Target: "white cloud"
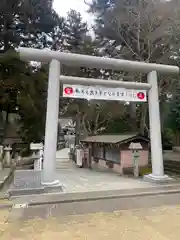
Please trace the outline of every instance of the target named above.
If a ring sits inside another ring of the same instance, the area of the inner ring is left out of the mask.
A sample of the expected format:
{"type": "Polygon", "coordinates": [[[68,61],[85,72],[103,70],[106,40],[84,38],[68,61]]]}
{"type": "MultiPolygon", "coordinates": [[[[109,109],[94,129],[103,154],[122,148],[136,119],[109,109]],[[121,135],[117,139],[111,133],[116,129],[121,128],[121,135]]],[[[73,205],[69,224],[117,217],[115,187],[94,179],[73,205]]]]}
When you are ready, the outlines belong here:
{"type": "Polygon", "coordinates": [[[89,3],[93,0],[54,0],[53,6],[56,11],[60,16],[64,16],[65,17],[67,16],[67,12],[71,10],[72,9],[77,11],[80,12],[83,19],[83,20],[87,22],[90,34],[94,37],[93,28],[92,29],[93,21],[93,16],[89,13],[87,13],[88,7],[87,3],[86,5],[85,2],[85,1],[89,3]]]}
{"type": "Polygon", "coordinates": [[[71,9],[73,9],[81,13],[82,16],[84,20],[88,21],[88,23],[92,22],[92,18],[90,14],[87,13],[88,7],[84,2],[84,0],[54,0],[54,5],[53,3],[54,8],[59,15],[62,16],[66,16],[68,11],[71,9]]]}

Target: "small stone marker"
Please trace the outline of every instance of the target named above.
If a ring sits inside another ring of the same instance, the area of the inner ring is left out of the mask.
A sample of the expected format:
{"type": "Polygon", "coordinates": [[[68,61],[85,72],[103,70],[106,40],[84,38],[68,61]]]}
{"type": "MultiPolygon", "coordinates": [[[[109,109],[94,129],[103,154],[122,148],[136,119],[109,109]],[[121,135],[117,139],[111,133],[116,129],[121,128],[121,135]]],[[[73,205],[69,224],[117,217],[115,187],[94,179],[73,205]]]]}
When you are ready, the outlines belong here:
{"type": "Polygon", "coordinates": [[[142,148],[142,145],[139,143],[132,143],[134,142],[130,143],[129,148],[130,149],[132,150],[133,168],[134,166],[134,175],[135,177],[139,177],[139,160],[138,162],[139,158],[139,150],[143,149],[142,148]]]}
{"type": "Polygon", "coordinates": [[[41,171],[33,170],[16,170],[14,173],[14,185],[16,188],[17,189],[22,189],[37,188],[41,186],[41,171]]]}
{"type": "MultiPolygon", "coordinates": [[[[38,158],[34,160],[34,169],[37,170],[42,170],[43,153],[43,143],[31,143],[30,145],[30,149],[33,151],[38,151],[37,157],[38,158]]],[[[36,158],[35,154],[33,157],[35,156],[36,158]]],[[[34,152],[33,153],[34,155],[34,152]]]]}
{"type": "MultiPolygon", "coordinates": [[[[31,143],[30,146],[30,148],[33,152],[32,158],[34,158],[34,170],[16,170],[14,173],[14,181],[12,186],[11,187],[11,192],[16,191],[17,193],[18,189],[20,191],[32,191],[30,190],[36,191],[36,189],[38,190],[42,188],[41,180],[42,166],[43,147],[43,144],[41,143],[31,143]],[[37,152],[39,153],[34,153],[37,152]]],[[[18,205],[14,207],[17,208],[24,208],[24,205],[18,205]]]]}
{"type": "Polygon", "coordinates": [[[38,159],[34,161],[34,169],[37,170],[42,170],[42,166],[43,156],[43,150],[39,150],[38,157],[38,159]]]}

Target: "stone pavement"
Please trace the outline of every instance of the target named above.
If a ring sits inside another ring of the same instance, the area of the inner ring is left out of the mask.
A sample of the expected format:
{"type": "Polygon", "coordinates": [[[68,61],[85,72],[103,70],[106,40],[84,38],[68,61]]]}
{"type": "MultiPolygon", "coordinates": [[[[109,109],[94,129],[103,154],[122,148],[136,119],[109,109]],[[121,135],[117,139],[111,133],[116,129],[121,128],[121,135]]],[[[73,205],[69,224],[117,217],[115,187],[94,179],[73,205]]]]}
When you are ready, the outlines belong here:
{"type": "MultiPolygon", "coordinates": [[[[12,212],[8,212],[8,210],[0,211],[0,239],[3,240],[29,240],[33,239],[42,240],[56,239],[75,240],[108,240],[110,239],[115,240],[119,239],[124,240],[179,240],[180,232],[180,196],[179,195],[171,197],[172,205],[166,205],[170,199],[167,202],[167,197],[161,197],[160,202],[165,201],[164,206],[157,207],[153,206],[147,206],[152,204],[152,198],[147,204],[143,205],[144,202],[147,202],[147,199],[137,199],[137,204],[139,201],[139,205],[133,205],[132,209],[126,208],[119,209],[117,202],[109,202],[109,205],[101,202],[94,202],[92,206],[96,206],[95,212],[87,213],[82,210],[73,215],[68,213],[64,214],[62,212],[64,208],[60,206],[58,207],[53,206],[47,215],[43,217],[42,214],[47,208],[47,206],[41,209],[41,215],[40,213],[40,209],[36,208],[26,209],[26,217],[19,219],[12,218],[13,216],[12,212]],[[36,211],[36,217],[31,218],[29,214],[36,211]],[[111,205],[117,207],[112,207],[108,209],[106,208],[111,205]],[[106,206],[103,211],[102,205],[106,206]],[[104,211],[106,209],[109,211],[104,211]]],[[[83,205],[79,205],[79,209],[88,209],[83,205]]],[[[153,200],[154,204],[158,201],[157,198],[153,200]]],[[[71,206],[69,205],[67,209],[71,206]]]]}
{"type": "Polygon", "coordinates": [[[133,179],[125,177],[120,176],[120,175],[107,172],[102,172],[93,170],[76,168],[69,169],[60,169],[56,170],[56,176],[54,176],[55,180],[59,180],[60,184],[58,188],[57,187],[45,188],[41,183],[41,172],[37,171],[29,170],[21,170],[15,171],[14,176],[14,181],[10,187],[9,192],[10,196],[28,195],[42,193],[49,193],[54,192],[58,193],[62,192],[67,193],[89,192],[96,191],[101,191],[129,189],[146,188],[154,186],[153,184],[144,181],[139,179],[133,179]]]}
{"type": "Polygon", "coordinates": [[[146,188],[154,186],[153,184],[137,179],[132,179],[127,177],[123,177],[118,175],[114,173],[102,172],[86,169],[77,168],[73,169],[65,169],[57,170],[56,177],[60,182],[63,186],[65,192],[72,193],[72,192],[103,191],[112,190],[129,189],[142,188],[146,188]]]}
{"type": "Polygon", "coordinates": [[[25,193],[28,195],[15,196],[11,198],[15,204],[26,204],[33,205],[52,204],[59,203],[85,201],[101,199],[106,199],[130,197],[146,195],[150,195],[180,193],[180,184],[178,181],[174,181],[169,184],[164,185],[160,185],[146,182],[141,179],[136,179],[132,178],[124,177],[114,174],[106,172],[98,172],[93,170],[85,169],[62,169],[56,172],[56,179],[58,179],[63,186],[63,191],[55,192],[51,192],[44,194],[38,194],[36,193],[32,195],[25,193]]]}

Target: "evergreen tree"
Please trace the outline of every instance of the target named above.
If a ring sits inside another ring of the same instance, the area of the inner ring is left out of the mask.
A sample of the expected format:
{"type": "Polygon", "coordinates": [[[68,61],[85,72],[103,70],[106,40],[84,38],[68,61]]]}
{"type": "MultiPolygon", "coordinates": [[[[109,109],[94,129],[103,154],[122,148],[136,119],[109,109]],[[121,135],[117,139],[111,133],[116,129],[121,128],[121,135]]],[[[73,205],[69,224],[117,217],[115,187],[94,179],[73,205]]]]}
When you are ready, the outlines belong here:
{"type": "Polygon", "coordinates": [[[75,11],[76,10],[71,10],[68,14],[66,19],[66,23],[65,32],[66,33],[65,38],[65,49],[71,52],[76,53],[80,53],[88,32],[87,23],[82,21],[82,18],[80,13],[75,11]]]}
{"type": "Polygon", "coordinates": [[[23,46],[32,47],[45,47],[48,34],[50,34],[55,26],[58,19],[58,16],[52,8],[52,0],[28,0],[24,1],[18,0],[11,0],[7,1],[5,0],[1,0],[0,10],[1,14],[0,23],[1,27],[0,32],[0,46],[1,52],[5,52],[11,48],[18,47],[19,45],[23,46]]]}
{"type": "MultiPolygon", "coordinates": [[[[57,31],[63,24],[63,19],[56,14],[52,7],[52,0],[27,0],[23,1],[19,0],[10,0],[8,1],[2,0],[0,6],[1,17],[0,18],[0,51],[1,55],[0,62],[0,115],[2,115],[2,111],[6,112],[6,118],[8,122],[8,113],[15,112],[21,116],[23,123],[27,128],[27,115],[31,116],[35,120],[31,122],[37,122],[40,118],[41,114],[37,115],[37,109],[38,109],[39,113],[43,113],[44,105],[42,109],[34,108],[31,107],[30,102],[37,102],[34,106],[37,104],[41,104],[45,99],[41,92],[38,92],[37,83],[34,86],[34,74],[37,73],[37,69],[35,69],[27,63],[20,61],[18,56],[13,49],[20,46],[40,48],[48,47],[53,49],[54,39],[54,34],[59,32],[57,31]],[[30,96],[31,101],[29,99],[30,96]]],[[[40,125],[38,126],[43,126],[42,121],[39,121],[40,125]]],[[[1,120],[0,126],[4,125],[1,120]]],[[[39,79],[39,83],[43,80],[39,79]]],[[[39,129],[35,127],[36,131],[39,129]]],[[[46,73],[46,79],[48,74],[46,73]]]]}
{"type": "Polygon", "coordinates": [[[180,85],[178,80],[176,84],[176,89],[173,95],[172,102],[171,100],[170,107],[171,110],[170,113],[168,120],[169,118],[169,123],[171,127],[172,130],[176,133],[180,134],[180,85]]]}
{"type": "Polygon", "coordinates": [[[48,84],[47,70],[43,65],[42,67],[36,70],[37,71],[32,71],[30,76],[30,80],[29,81],[27,77],[25,84],[24,83],[22,87],[18,94],[17,99],[18,113],[20,117],[19,123],[20,127],[19,132],[24,141],[29,142],[41,141],[44,140],[45,130],[46,109],[47,93],[47,82],[48,84]]]}

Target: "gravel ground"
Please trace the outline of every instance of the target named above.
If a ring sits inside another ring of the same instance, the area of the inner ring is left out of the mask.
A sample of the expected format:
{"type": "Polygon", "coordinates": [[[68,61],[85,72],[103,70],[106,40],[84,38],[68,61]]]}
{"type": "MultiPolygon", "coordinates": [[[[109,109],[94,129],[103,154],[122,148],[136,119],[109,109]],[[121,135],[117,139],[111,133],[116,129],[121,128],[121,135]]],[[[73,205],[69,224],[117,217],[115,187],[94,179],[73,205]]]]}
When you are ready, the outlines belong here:
{"type": "Polygon", "coordinates": [[[180,206],[166,206],[164,207],[134,210],[127,210],[108,213],[98,213],[82,215],[70,216],[59,218],[35,219],[27,221],[6,222],[8,213],[9,212],[1,211],[0,215],[1,227],[1,234],[0,239],[3,240],[30,240],[34,239],[41,240],[57,239],[74,240],[114,240],[120,239],[123,240],[174,240],[178,240],[180,235],[180,206]]]}
{"type": "Polygon", "coordinates": [[[177,195],[157,196],[146,198],[145,197],[120,201],[120,199],[106,200],[88,202],[63,204],[45,206],[32,207],[25,209],[8,209],[0,210],[0,239],[3,240],[45,240],[54,239],[77,240],[110,240],[108,239],[115,240],[119,239],[124,240],[179,240],[180,232],[180,197],[178,193],[177,195]]]}

